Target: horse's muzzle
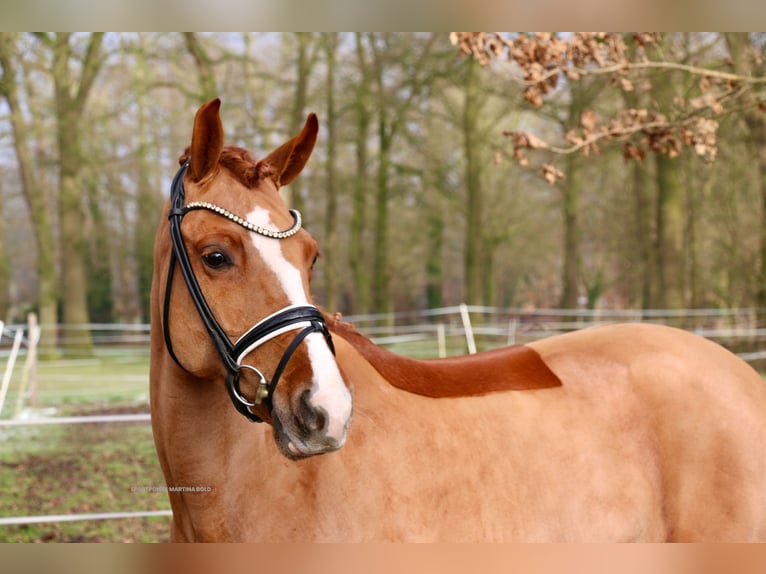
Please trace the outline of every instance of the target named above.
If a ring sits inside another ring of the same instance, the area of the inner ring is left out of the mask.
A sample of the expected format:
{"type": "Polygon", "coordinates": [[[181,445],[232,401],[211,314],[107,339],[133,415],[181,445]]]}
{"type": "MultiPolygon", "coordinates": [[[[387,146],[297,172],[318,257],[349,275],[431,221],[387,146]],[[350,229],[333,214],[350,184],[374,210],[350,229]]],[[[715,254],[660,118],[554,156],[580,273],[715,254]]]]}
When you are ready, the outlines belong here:
{"type": "Polygon", "coordinates": [[[292,411],[286,411],[278,407],[273,408],[272,419],[276,444],[283,455],[292,460],[302,459],[339,450],[346,443],[346,434],[351,417],[346,420],[341,432],[329,432],[331,424],[330,414],[326,412],[324,408],[314,405],[311,400],[311,393],[305,390],[292,411]]]}

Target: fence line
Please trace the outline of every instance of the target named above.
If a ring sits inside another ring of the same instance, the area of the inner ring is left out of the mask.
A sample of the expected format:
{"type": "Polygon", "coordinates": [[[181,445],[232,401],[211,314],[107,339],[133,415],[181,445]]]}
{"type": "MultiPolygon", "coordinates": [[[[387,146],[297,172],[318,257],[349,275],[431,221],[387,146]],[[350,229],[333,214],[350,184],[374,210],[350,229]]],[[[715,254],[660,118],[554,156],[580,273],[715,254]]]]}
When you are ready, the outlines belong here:
{"type": "Polygon", "coordinates": [[[0,420],[0,427],[30,426],[58,424],[78,424],[101,423],[140,422],[150,422],[151,418],[150,413],[133,413],[131,414],[97,415],[83,416],[61,417],[51,417],[32,419],[18,419],[0,420]]]}
{"type": "MultiPolygon", "coordinates": [[[[515,315],[531,317],[540,316],[553,316],[581,318],[612,317],[627,320],[635,320],[664,318],[695,317],[730,317],[735,316],[766,315],[766,309],[754,308],[711,308],[689,309],[565,309],[543,308],[527,309],[470,305],[466,305],[468,312],[486,315],[515,315]]],[[[344,320],[355,323],[359,323],[408,319],[415,317],[429,318],[447,315],[458,315],[463,304],[459,305],[422,310],[404,311],[400,312],[345,315],[344,320]]]]}
{"type": "MultiPolygon", "coordinates": [[[[347,315],[343,319],[356,325],[360,331],[382,345],[412,342],[432,337],[437,341],[433,353],[442,356],[442,337],[458,335],[465,338],[464,351],[472,352],[478,337],[483,337],[484,346],[526,342],[559,333],[602,324],[617,322],[661,322],[689,330],[705,337],[716,339],[764,339],[763,349],[766,350],[766,308],[646,309],[521,309],[468,305],[463,305],[383,314],[347,315]],[[486,341],[488,336],[497,340],[486,341]]],[[[148,347],[150,327],[147,323],[100,324],[57,326],[53,329],[60,344],[70,337],[79,337],[81,332],[88,330],[92,333],[96,352],[135,352],[139,348],[143,353],[148,347]]],[[[0,341],[0,357],[7,355],[8,343],[0,341]]],[[[25,327],[20,325],[6,325],[6,334],[25,327]]],[[[762,349],[747,348],[733,350],[748,353],[758,352],[762,349]]],[[[26,352],[23,346],[18,352],[22,355],[26,352]]]]}
{"type": "Polygon", "coordinates": [[[19,516],[9,517],[0,517],[0,526],[5,526],[48,523],[67,522],[97,520],[107,520],[133,518],[158,517],[168,517],[172,516],[172,510],[159,510],[155,511],[137,511],[115,512],[93,513],[71,514],[45,515],[19,516]]]}
{"type": "Polygon", "coordinates": [[[645,322],[660,323],[684,329],[722,344],[747,361],[762,363],[766,357],[766,308],[642,309],[517,309],[467,305],[382,314],[350,315],[343,317],[375,342],[384,345],[410,343],[437,337],[437,350],[420,345],[420,356],[444,356],[441,337],[452,337],[452,352],[473,352],[473,346],[481,340],[481,348],[489,348],[502,345],[530,342],[542,338],[583,328],[620,322],[645,322]],[[456,348],[454,337],[465,338],[461,348],[456,348]]]}
{"type": "MultiPolygon", "coordinates": [[[[752,324],[762,323],[766,327],[766,308],[750,308],[658,309],[527,309],[481,306],[461,304],[461,305],[429,309],[386,313],[343,315],[344,320],[355,324],[363,331],[368,324],[394,325],[401,326],[424,320],[431,322],[438,317],[451,317],[459,318],[463,310],[471,315],[480,315],[486,318],[516,318],[520,320],[549,319],[559,318],[571,328],[575,326],[576,322],[562,320],[579,319],[586,323],[624,321],[657,321],[666,320],[673,322],[683,319],[701,319],[738,320],[752,324]]],[[[134,345],[148,343],[150,328],[148,323],[95,323],[78,325],[42,325],[57,332],[60,340],[83,331],[90,331],[93,335],[95,344],[134,345]]],[[[23,323],[6,325],[6,332],[27,328],[23,323]]]]}

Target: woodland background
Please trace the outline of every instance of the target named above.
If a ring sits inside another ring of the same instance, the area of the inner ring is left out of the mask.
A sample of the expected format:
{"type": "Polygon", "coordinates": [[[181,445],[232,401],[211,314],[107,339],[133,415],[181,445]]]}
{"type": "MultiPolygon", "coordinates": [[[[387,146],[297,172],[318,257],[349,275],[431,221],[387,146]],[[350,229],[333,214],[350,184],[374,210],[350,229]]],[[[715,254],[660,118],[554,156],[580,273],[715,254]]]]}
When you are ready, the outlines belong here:
{"type": "MultiPolygon", "coordinates": [[[[155,231],[179,155],[189,142],[194,112],[203,102],[219,95],[227,141],[263,155],[299,131],[309,110],[320,115],[320,139],[305,173],[285,191],[323,251],[312,286],[317,303],[345,314],[388,311],[466,303],[504,307],[607,307],[611,308],[766,307],[766,104],[763,33],[711,33],[576,35],[401,33],[0,33],[0,320],[21,321],[27,311],[36,310],[44,329],[42,347],[56,345],[52,325],[100,322],[146,323],[155,231]]],[[[87,352],[88,342],[80,340],[73,352],[87,352]]]]}

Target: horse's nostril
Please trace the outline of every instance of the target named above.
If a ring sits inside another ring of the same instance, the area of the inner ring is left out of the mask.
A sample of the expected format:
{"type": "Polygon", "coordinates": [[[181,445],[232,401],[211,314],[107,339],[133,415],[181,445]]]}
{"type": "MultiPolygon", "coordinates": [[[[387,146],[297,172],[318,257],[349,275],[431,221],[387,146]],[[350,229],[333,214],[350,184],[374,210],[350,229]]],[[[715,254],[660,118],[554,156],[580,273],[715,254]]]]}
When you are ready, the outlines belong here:
{"type": "Polygon", "coordinates": [[[298,426],[308,433],[315,433],[323,431],[326,427],[327,419],[324,409],[318,409],[313,406],[310,401],[311,395],[310,391],[305,391],[301,396],[299,412],[297,418],[298,426]]]}

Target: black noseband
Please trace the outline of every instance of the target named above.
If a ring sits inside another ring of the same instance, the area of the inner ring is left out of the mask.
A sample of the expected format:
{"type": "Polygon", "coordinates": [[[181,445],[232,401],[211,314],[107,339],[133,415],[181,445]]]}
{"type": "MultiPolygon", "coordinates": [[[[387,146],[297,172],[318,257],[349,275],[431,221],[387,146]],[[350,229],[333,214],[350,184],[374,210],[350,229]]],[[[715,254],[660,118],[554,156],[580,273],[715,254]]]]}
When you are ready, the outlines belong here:
{"type": "Polygon", "coordinates": [[[186,371],[173,350],[169,328],[169,314],[171,290],[176,263],[180,269],[197,311],[219,354],[226,370],[226,387],[236,409],[252,422],[263,422],[250,409],[264,403],[271,411],[274,391],[287,364],[297,348],[307,335],[318,331],[324,336],[331,351],[335,352],[332,339],[323,316],[317,308],[309,305],[290,306],[264,319],[249,330],[233,344],[215,318],[202,292],[194,273],[181,233],[181,223],[184,215],[193,209],[206,209],[225,217],[253,232],[278,240],[293,236],[301,226],[300,214],[291,210],[296,223],[288,231],[276,232],[257,227],[213,204],[197,203],[185,206],[185,191],[182,179],[189,165],[188,160],[176,173],[171,186],[169,220],[172,248],[166,286],[163,314],[163,327],[165,343],[170,356],[179,367],[186,371]],[[260,370],[251,365],[242,364],[245,356],[267,341],[281,334],[301,329],[286,349],[269,383],[260,370]],[[255,398],[250,401],[242,395],[240,388],[240,374],[243,369],[252,371],[258,375],[259,382],[255,398]]]}

